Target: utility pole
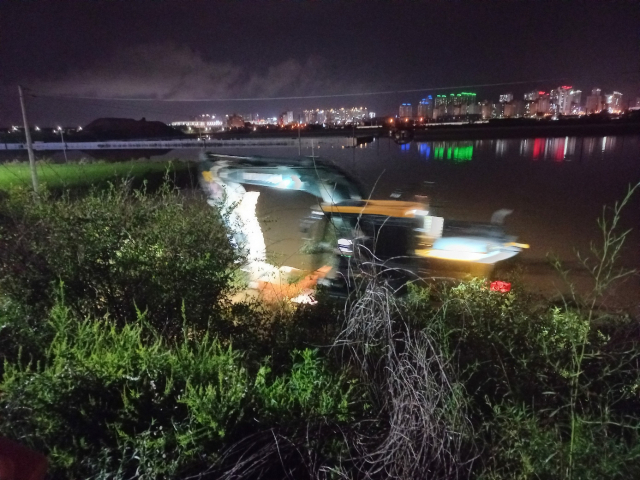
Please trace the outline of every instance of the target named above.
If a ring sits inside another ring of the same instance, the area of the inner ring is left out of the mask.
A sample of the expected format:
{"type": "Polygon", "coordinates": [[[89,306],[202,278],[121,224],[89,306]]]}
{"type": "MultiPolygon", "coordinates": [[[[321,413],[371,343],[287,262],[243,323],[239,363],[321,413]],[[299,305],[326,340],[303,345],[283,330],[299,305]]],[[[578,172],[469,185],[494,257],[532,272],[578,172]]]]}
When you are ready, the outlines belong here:
{"type": "Polygon", "coordinates": [[[31,175],[33,189],[36,194],[38,193],[38,181],[35,163],[35,158],[33,150],[31,136],[27,118],[23,93],[22,87],[19,85],[18,87],[21,106],[26,139],[31,175]]]}
{"type": "Polygon", "coordinates": [[[63,133],[63,129],[62,127],[58,127],[58,131],[60,132],[61,138],[61,142],[65,159],[65,162],[68,162],[67,154],[66,149],[66,144],[64,141],[63,133]]]}

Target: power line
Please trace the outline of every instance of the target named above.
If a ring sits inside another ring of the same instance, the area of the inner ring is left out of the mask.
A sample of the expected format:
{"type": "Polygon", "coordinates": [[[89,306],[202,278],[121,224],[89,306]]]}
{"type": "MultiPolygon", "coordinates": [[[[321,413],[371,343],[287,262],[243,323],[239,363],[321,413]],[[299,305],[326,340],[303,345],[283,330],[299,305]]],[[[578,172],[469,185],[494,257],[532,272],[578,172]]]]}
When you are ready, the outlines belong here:
{"type": "Polygon", "coordinates": [[[349,93],[316,95],[285,96],[273,97],[219,98],[183,99],[164,99],[160,98],[122,97],[83,96],[65,95],[54,95],[43,93],[37,93],[36,96],[44,98],[70,99],[83,100],[111,101],[162,102],[172,103],[189,102],[232,102],[255,101],[291,100],[364,96],[389,95],[393,94],[422,92],[427,91],[493,87],[515,85],[521,85],[565,80],[570,77],[558,77],[552,79],[532,80],[481,84],[446,86],[427,87],[421,88],[349,93]]]}

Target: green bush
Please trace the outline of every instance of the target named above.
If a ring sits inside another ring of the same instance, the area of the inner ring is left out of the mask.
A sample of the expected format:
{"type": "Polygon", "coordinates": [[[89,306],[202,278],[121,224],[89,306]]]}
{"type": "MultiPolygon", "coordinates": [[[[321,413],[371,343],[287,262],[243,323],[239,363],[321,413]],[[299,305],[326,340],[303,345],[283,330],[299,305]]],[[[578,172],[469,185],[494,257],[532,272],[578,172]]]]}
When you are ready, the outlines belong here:
{"type": "MultiPolygon", "coordinates": [[[[142,317],[119,328],[108,320],[78,319],[69,307],[55,305],[47,324],[51,340],[36,363],[23,359],[6,363],[0,390],[0,434],[19,440],[50,456],[53,478],[170,478],[206,471],[219,472],[226,467],[224,452],[257,433],[266,432],[272,447],[274,434],[303,443],[309,432],[327,425],[344,425],[353,419],[357,405],[354,387],[343,374],[332,374],[314,351],[306,350],[292,354],[292,364],[279,375],[271,374],[269,363],[262,363],[255,371],[246,367],[243,354],[229,347],[223,347],[212,335],[194,336],[187,326],[172,341],[165,338],[142,317]]],[[[307,447],[317,449],[325,457],[334,451],[338,434],[321,436],[307,447]]],[[[283,468],[277,457],[272,455],[273,468],[283,468]]]]}
{"type": "Polygon", "coordinates": [[[505,294],[491,291],[483,280],[473,280],[437,291],[414,288],[404,302],[406,318],[417,328],[437,328],[465,387],[471,420],[476,431],[477,452],[481,452],[473,464],[473,476],[483,479],[513,478],[522,479],[549,478],[636,478],[640,473],[640,346],[637,336],[637,323],[627,317],[609,317],[606,321],[590,322],[588,313],[570,307],[558,308],[542,298],[536,298],[518,290],[505,294]]]}
{"type": "Polygon", "coordinates": [[[36,202],[28,191],[15,191],[0,202],[0,290],[6,298],[20,305],[33,316],[43,315],[54,304],[58,284],[63,283],[66,304],[81,316],[100,318],[108,315],[120,324],[136,318],[137,311],[144,311],[149,322],[170,334],[180,328],[175,322],[184,316],[191,326],[203,328],[218,317],[227,306],[226,300],[234,287],[233,281],[238,260],[227,239],[227,233],[217,212],[200,197],[183,195],[166,184],[157,192],[151,195],[142,190],[129,190],[126,185],[100,190],[95,189],[81,198],[72,198],[68,193],[59,198],[46,193],[36,202]]]}

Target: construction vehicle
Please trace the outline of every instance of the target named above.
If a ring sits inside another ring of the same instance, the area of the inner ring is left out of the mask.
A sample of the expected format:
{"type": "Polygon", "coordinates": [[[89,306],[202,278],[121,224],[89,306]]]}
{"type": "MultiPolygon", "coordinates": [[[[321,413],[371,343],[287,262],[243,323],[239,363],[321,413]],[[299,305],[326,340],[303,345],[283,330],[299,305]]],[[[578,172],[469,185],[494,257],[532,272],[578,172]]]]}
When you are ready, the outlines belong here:
{"type": "Polygon", "coordinates": [[[230,240],[237,248],[245,248],[250,285],[283,284],[283,269],[267,264],[264,238],[254,210],[259,193],[246,191],[244,187],[248,185],[306,192],[317,198],[319,203],[302,222],[303,229],[316,246],[316,251],[329,265],[317,266],[315,280],[336,292],[347,292],[363,274],[380,273],[391,282],[399,286],[413,279],[467,275],[490,277],[496,266],[517,255],[527,245],[518,243],[504,232],[502,221],[511,211],[501,210],[495,213],[491,222],[486,224],[450,221],[430,214],[428,197],[420,197],[413,201],[366,199],[356,181],[332,163],[316,158],[281,159],[254,156],[248,157],[203,153],[201,157],[201,184],[211,203],[221,207],[231,232],[230,240]]]}

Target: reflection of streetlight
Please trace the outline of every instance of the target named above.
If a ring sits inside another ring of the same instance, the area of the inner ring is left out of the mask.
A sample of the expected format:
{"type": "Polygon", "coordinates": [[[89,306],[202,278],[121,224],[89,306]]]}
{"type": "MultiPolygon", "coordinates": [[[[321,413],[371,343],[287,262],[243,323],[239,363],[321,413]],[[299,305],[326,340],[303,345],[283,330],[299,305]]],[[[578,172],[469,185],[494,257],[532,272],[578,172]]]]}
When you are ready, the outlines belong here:
{"type": "Polygon", "coordinates": [[[61,136],[61,141],[63,149],[65,160],[67,163],[68,161],[66,150],[66,145],[64,141],[63,132],[63,130],[61,126],[58,126],[57,129],[61,136]]]}

